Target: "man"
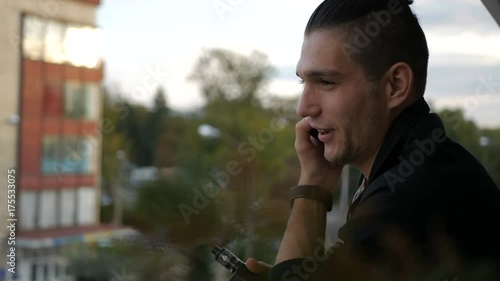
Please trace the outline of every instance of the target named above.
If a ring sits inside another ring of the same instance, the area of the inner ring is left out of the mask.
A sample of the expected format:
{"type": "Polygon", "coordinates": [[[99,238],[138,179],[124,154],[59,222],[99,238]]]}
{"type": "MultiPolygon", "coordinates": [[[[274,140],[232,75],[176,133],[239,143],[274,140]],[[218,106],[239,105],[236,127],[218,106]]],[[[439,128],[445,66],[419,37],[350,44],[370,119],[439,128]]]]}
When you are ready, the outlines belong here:
{"type": "MultiPolygon", "coordinates": [[[[291,189],[290,200],[293,206],[274,266],[268,273],[270,280],[500,280],[495,268],[499,262],[500,250],[500,192],[479,162],[467,151],[447,137],[440,118],[430,111],[423,97],[426,85],[428,50],[424,33],[410,7],[410,0],[325,0],[313,13],[307,25],[300,59],[297,66],[297,75],[303,80],[304,90],[296,112],[304,118],[297,123],[295,147],[300,161],[301,173],[298,186],[291,189]],[[331,208],[331,193],[339,179],[342,169],[345,164],[356,166],[362,173],[359,189],[350,207],[347,222],[339,231],[340,241],[323,254],[327,210],[331,208]],[[318,141],[310,136],[309,132],[315,129],[319,131],[318,141]]],[[[251,271],[258,273],[266,272],[270,268],[249,258],[247,265],[251,271]]]]}

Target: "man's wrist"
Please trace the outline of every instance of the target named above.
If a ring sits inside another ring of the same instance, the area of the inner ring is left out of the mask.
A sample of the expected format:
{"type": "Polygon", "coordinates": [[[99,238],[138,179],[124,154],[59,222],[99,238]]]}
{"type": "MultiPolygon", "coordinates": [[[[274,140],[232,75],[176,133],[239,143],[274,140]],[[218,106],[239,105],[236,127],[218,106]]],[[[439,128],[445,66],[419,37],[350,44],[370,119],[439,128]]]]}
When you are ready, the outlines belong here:
{"type": "Polygon", "coordinates": [[[322,203],[325,207],[328,212],[332,210],[333,202],[333,197],[331,193],[317,185],[297,185],[297,186],[290,188],[289,199],[291,207],[293,207],[294,201],[299,198],[305,198],[314,200],[322,203]]]}
{"type": "Polygon", "coordinates": [[[313,185],[318,186],[324,190],[328,192],[333,188],[334,184],[328,184],[328,181],[323,177],[313,177],[301,175],[298,182],[297,186],[306,185],[313,185]]]}

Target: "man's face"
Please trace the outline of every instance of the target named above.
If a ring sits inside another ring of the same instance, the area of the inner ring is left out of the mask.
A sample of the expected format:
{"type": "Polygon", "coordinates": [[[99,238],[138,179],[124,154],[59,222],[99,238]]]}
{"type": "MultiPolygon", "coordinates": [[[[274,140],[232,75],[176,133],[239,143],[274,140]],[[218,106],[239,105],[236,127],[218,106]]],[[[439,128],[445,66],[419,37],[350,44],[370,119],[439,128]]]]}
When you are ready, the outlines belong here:
{"type": "Polygon", "coordinates": [[[298,114],[303,117],[309,116],[312,127],[320,131],[319,139],[325,144],[324,155],[329,162],[342,164],[367,165],[365,163],[373,160],[382,142],[390,122],[386,98],[383,92],[382,84],[377,81],[370,81],[361,65],[354,61],[347,59],[342,50],[343,39],[341,30],[333,29],[325,31],[315,31],[305,37],[302,48],[301,57],[297,66],[297,75],[304,81],[304,89],[297,110],[298,114]]]}

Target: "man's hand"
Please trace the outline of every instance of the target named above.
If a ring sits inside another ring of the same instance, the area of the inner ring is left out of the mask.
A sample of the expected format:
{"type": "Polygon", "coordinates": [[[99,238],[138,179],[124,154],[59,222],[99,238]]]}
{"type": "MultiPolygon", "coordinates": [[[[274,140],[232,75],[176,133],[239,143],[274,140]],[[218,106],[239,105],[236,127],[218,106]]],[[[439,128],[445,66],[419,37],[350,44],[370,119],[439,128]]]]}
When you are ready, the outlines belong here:
{"type": "Polygon", "coordinates": [[[249,258],[246,262],[246,267],[252,272],[256,274],[267,274],[270,270],[272,266],[260,261],[258,261],[253,258],[249,258]]]}
{"type": "Polygon", "coordinates": [[[341,165],[329,163],[324,156],[324,144],[323,144],[310,136],[309,132],[312,128],[310,125],[310,120],[307,116],[296,124],[296,136],[295,147],[301,166],[301,173],[298,185],[317,185],[331,192],[335,186],[339,179],[343,166],[341,165]]]}

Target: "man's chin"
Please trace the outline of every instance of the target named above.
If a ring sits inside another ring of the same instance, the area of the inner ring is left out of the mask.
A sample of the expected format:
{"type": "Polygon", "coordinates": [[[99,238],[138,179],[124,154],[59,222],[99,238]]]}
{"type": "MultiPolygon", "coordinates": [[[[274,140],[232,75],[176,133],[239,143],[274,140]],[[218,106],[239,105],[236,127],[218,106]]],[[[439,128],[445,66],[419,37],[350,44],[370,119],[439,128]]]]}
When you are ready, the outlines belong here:
{"type": "Polygon", "coordinates": [[[326,148],[324,155],[324,157],[329,163],[339,165],[344,165],[349,164],[346,158],[342,153],[339,153],[339,151],[330,151],[327,149],[326,148]]]}
{"type": "Polygon", "coordinates": [[[340,156],[336,153],[329,153],[325,152],[324,157],[329,163],[334,164],[341,164],[342,160],[340,156]]]}

